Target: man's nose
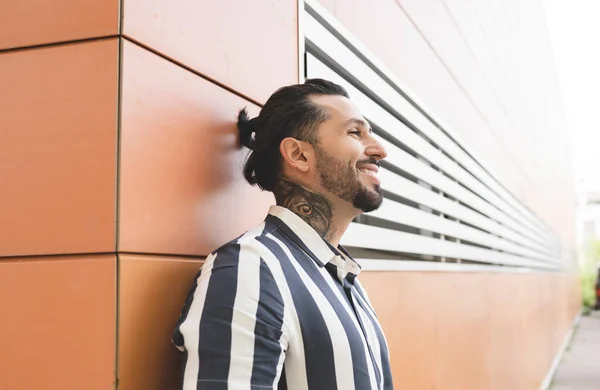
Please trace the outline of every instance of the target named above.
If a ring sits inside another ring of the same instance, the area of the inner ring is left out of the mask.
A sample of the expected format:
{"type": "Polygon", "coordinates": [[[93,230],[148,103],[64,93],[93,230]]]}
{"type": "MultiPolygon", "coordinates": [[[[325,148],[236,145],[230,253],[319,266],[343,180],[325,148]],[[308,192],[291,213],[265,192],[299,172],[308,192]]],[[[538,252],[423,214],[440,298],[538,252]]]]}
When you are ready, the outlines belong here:
{"type": "Polygon", "coordinates": [[[371,141],[367,147],[365,153],[370,157],[376,158],[378,161],[387,157],[387,152],[383,145],[373,136],[371,136],[371,141]]]}

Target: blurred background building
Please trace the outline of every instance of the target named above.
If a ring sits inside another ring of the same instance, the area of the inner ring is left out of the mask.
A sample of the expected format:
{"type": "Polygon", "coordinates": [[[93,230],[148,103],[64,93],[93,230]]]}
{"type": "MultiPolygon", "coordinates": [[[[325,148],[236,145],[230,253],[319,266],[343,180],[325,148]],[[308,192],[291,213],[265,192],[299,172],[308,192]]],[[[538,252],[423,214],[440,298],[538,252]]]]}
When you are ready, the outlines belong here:
{"type": "Polygon", "coordinates": [[[32,0],[6,4],[0,14],[0,273],[0,389],[177,389],[182,357],[170,343],[171,332],[195,275],[209,252],[262,220],[274,198],[244,183],[240,169],[247,152],[239,148],[234,118],[244,105],[255,115],[274,89],[312,77],[328,78],[345,86],[390,152],[381,174],[386,199],[382,209],[354,221],[343,241],[364,267],[360,277],[369,292],[390,344],[394,381],[397,389],[537,389],[544,385],[580,308],[577,268],[577,190],[570,126],[559,79],[564,65],[556,63],[544,1],[403,0],[203,1],[82,0],[77,2],[32,0]]]}
{"type": "Polygon", "coordinates": [[[600,104],[600,97],[597,92],[600,87],[600,75],[597,70],[600,65],[600,49],[597,44],[597,38],[600,34],[600,27],[595,18],[600,12],[600,3],[588,0],[576,0],[568,3],[560,0],[545,0],[543,4],[547,15],[550,36],[554,54],[557,79],[560,85],[562,98],[572,145],[573,163],[576,186],[578,210],[577,225],[578,248],[580,253],[579,261],[586,261],[585,245],[600,238],[598,219],[598,199],[600,195],[600,154],[598,150],[600,143],[600,127],[595,112],[600,104]]]}
{"type": "Polygon", "coordinates": [[[579,245],[582,246],[586,242],[600,239],[600,193],[596,192],[588,192],[581,200],[581,206],[579,212],[579,225],[581,228],[579,245]]]}

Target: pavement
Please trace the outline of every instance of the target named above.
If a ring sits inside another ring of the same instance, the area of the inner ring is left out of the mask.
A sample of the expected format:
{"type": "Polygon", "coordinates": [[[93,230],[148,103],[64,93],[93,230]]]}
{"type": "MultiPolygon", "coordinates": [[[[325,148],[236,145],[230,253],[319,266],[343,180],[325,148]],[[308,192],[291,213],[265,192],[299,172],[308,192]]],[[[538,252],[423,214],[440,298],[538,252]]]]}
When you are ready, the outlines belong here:
{"type": "Polygon", "coordinates": [[[550,390],[600,390],[600,311],[593,311],[590,316],[582,316],[573,337],[560,362],[550,385],[550,390]]]}

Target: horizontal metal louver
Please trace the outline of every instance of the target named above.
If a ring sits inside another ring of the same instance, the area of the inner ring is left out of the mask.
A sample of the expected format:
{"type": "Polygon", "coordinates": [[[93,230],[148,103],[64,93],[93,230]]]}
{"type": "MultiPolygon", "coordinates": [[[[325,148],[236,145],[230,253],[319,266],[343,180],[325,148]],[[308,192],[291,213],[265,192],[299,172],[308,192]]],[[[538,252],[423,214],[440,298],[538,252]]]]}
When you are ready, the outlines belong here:
{"type": "Polygon", "coordinates": [[[341,241],[370,269],[397,269],[398,260],[423,260],[459,263],[462,268],[465,263],[534,269],[559,270],[569,265],[569,252],[562,247],[556,234],[494,178],[459,139],[434,119],[434,113],[428,112],[387,69],[316,1],[306,0],[301,23],[304,35],[305,77],[310,78],[324,78],[344,86],[372,126],[377,138],[386,148],[389,154],[380,171],[385,200],[381,208],[357,219],[351,225],[341,241]]]}

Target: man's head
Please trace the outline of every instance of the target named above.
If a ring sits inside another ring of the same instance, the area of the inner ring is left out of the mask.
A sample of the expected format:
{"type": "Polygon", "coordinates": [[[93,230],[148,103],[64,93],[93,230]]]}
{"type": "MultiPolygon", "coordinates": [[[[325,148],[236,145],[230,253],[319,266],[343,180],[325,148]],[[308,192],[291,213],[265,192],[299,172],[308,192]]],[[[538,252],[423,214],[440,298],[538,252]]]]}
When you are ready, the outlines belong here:
{"type": "Polygon", "coordinates": [[[249,121],[245,109],[240,112],[238,122],[241,143],[252,150],[244,169],[244,176],[250,184],[256,184],[262,189],[274,192],[279,205],[284,205],[286,198],[286,181],[299,185],[313,192],[323,195],[336,206],[350,206],[357,210],[372,211],[380,205],[382,198],[376,174],[380,160],[386,156],[385,150],[372,136],[370,126],[350,100],[344,88],[331,82],[319,79],[311,79],[302,84],[287,86],[278,90],[269,98],[258,117],[249,121]]]}

